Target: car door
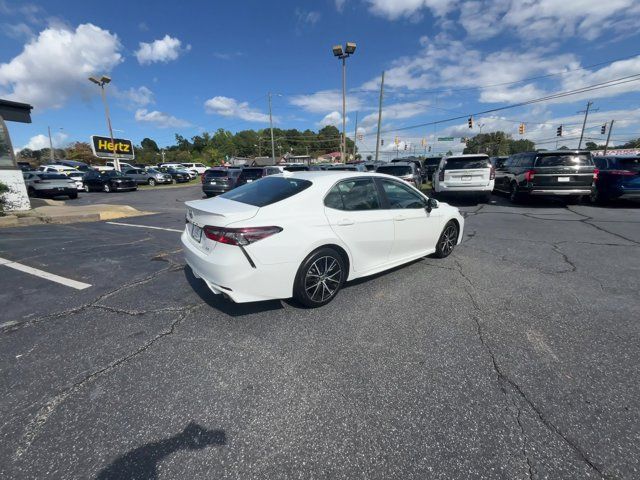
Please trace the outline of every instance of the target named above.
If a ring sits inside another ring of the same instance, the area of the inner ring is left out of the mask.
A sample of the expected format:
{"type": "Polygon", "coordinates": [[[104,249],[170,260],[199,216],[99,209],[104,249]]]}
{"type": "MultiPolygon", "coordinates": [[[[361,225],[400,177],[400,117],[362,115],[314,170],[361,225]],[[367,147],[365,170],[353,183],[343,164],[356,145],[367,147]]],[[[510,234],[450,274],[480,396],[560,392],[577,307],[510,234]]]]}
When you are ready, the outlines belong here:
{"type": "Polygon", "coordinates": [[[333,231],[342,240],[349,252],[353,270],[362,274],[375,269],[387,263],[394,239],[394,226],[391,212],[381,208],[381,198],[372,178],[355,178],[343,180],[332,187],[325,198],[325,214],[333,231]]]}
{"type": "Polygon", "coordinates": [[[419,193],[398,181],[386,179],[376,179],[384,195],[383,208],[387,210],[393,220],[394,228],[394,241],[389,258],[390,261],[397,261],[434,251],[443,226],[442,215],[438,209],[434,209],[430,212],[426,212],[427,199],[419,193]]]}

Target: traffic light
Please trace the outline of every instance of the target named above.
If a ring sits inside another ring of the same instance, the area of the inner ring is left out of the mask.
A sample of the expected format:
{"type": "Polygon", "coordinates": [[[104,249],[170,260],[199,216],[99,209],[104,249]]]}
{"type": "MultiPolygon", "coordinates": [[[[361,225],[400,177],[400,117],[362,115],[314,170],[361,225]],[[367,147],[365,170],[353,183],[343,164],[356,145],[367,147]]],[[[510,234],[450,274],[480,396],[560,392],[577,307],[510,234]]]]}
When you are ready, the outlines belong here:
{"type": "Polygon", "coordinates": [[[471,129],[473,128],[473,118],[471,115],[468,120],[468,128],[471,129]]]}
{"type": "Polygon", "coordinates": [[[428,148],[429,153],[430,152],[431,152],[432,147],[430,145],[428,148]]]}
{"type": "Polygon", "coordinates": [[[384,146],[384,139],[381,139],[381,146],[384,146]]]}
{"type": "Polygon", "coordinates": [[[563,127],[561,124],[557,129],[556,136],[561,137],[563,133],[563,127]]]}
{"type": "Polygon", "coordinates": [[[607,125],[606,123],[601,126],[600,134],[604,135],[606,133],[606,129],[607,125]]]}
{"type": "Polygon", "coordinates": [[[404,147],[405,152],[407,149],[407,145],[405,142],[404,147]]]}
{"type": "Polygon", "coordinates": [[[396,136],[394,140],[394,142],[397,146],[399,143],[399,137],[396,136]]]}
{"type": "Polygon", "coordinates": [[[521,135],[525,134],[526,128],[524,123],[520,123],[519,128],[519,134],[521,135]]]}

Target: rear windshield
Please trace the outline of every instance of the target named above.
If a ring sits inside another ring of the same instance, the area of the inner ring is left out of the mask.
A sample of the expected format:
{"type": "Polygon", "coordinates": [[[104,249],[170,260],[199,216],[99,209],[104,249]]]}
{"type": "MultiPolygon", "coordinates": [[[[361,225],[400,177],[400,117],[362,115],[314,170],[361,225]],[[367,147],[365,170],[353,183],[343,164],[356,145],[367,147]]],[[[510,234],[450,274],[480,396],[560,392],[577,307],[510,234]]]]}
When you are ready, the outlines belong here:
{"type": "Polygon", "coordinates": [[[411,167],[407,166],[393,166],[384,166],[378,167],[377,172],[395,176],[401,176],[413,174],[412,173],[411,167]]]}
{"type": "Polygon", "coordinates": [[[293,172],[298,171],[309,171],[309,167],[307,166],[286,166],[285,165],[284,170],[293,172]]]}
{"type": "Polygon", "coordinates": [[[226,170],[209,170],[205,172],[205,177],[211,178],[226,177],[229,175],[228,171],[226,170]]]}
{"type": "Polygon", "coordinates": [[[263,207],[283,200],[299,193],[312,185],[311,181],[295,178],[271,177],[265,177],[259,181],[246,184],[219,196],[220,197],[239,202],[248,204],[259,207],[263,207]]]}
{"type": "Polygon", "coordinates": [[[438,158],[428,158],[424,160],[424,165],[427,166],[438,166],[441,160],[441,157],[436,157],[438,158]]]}
{"type": "Polygon", "coordinates": [[[353,166],[334,166],[329,168],[331,169],[329,170],[348,171],[356,171],[358,170],[357,167],[353,166]]]}
{"type": "Polygon", "coordinates": [[[447,158],[444,167],[445,171],[446,170],[473,169],[490,168],[491,165],[489,159],[486,157],[469,157],[467,158],[463,157],[455,158],[457,157],[447,158]]]}
{"type": "Polygon", "coordinates": [[[622,158],[616,159],[616,163],[617,168],[634,171],[640,171],[640,156],[635,158],[622,158]]]}
{"type": "Polygon", "coordinates": [[[549,155],[538,155],[535,162],[535,167],[546,167],[569,166],[592,166],[593,162],[590,155],[584,154],[553,154],[549,155]]]}
{"type": "Polygon", "coordinates": [[[247,168],[249,169],[243,169],[241,175],[243,178],[247,178],[252,179],[261,178],[263,175],[263,168],[255,169],[247,168]]]}

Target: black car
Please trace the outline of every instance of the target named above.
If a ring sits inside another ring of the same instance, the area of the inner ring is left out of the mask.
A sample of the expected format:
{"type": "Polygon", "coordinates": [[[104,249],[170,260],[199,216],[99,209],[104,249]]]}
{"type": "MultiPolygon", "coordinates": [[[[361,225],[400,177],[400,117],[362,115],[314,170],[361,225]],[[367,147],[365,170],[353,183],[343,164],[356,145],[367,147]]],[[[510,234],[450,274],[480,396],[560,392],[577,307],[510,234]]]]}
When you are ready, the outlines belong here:
{"type": "Polygon", "coordinates": [[[269,166],[271,167],[247,167],[243,168],[237,180],[236,186],[240,186],[260,179],[265,176],[282,173],[278,167],[269,166]]]}
{"type": "Polygon", "coordinates": [[[310,167],[306,165],[289,165],[282,168],[286,171],[292,172],[303,171],[310,171],[310,167]]]}
{"type": "Polygon", "coordinates": [[[170,167],[161,167],[156,169],[163,173],[170,175],[173,179],[173,183],[182,183],[189,182],[190,178],[189,174],[185,171],[181,171],[170,167]]]}
{"type": "Polygon", "coordinates": [[[238,168],[214,167],[205,171],[202,176],[202,189],[204,194],[208,197],[226,192],[236,187],[237,180],[243,169],[238,168]]]}
{"type": "Polygon", "coordinates": [[[107,192],[131,190],[137,190],[137,184],[135,180],[122,174],[122,173],[116,170],[100,171],[93,170],[86,173],[83,180],[88,192],[95,191],[102,191],[107,192]]]}
{"type": "Polygon", "coordinates": [[[441,160],[442,160],[442,157],[428,157],[423,160],[423,177],[425,181],[432,181],[434,172],[437,170],[441,160]]]}
{"type": "Polygon", "coordinates": [[[598,175],[595,183],[595,187],[591,195],[590,199],[592,203],[604,203],[609,200],[621,198],[640,198],[640,156],[629,157],[615,156],[607,156],[605,157],[594,157],[595,164],[598,169],[598,175]]]}
{"type": "Polygon", "coordinates": [[[566,197],[570,202],[578,202],[585,196],[590,196],[597,173],[590,151],[566,150],[553,151],[527,152],[510,156],[500,167],[496,168],[494,189],[508,194],[511,201],[515,203],[529,195],[549,195],[566,197]]]}

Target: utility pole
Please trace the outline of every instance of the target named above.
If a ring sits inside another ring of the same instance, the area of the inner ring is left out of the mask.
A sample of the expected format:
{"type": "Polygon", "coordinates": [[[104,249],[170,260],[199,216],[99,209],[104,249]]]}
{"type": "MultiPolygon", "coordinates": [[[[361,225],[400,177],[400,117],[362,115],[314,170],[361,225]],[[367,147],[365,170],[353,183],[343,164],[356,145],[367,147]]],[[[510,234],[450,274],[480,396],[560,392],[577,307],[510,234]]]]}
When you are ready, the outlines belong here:
{"type": "Polygon", "coordinates": [[[49,125],[48,127],[48,132],[50,148],[50,160],[52,164],[53,164],[55,160],[54,156],[54,152],[52,143],[51,130],[49,125]]]}
{"type": "Polygon", "coordinates": [[[609,143],[612,129],[613,128],[614,120],[611,120],[609,127],[609,129],[606,142],[604,149],[604,153],[602,154],[606,155],[607,153],[609,143]]]}
{"type": "Polygon", "coordinates": [[[275,150],[274,135],[273,131],[272,110],[272,94],[270,91],[268,95],[269,103],[269,116],[270,128],[271,142],[272,160],[275,165],[275,150]]]}
{"type": "Polygon", "coordinates": [[[353,156],[354,162],[356,159],[356,148],[357,136],[358,116],[358,112],[356,112],[355,119],[354,141],[353,152],[353,156]]]}
{"type": "MultiPolygon", "coordinates": [[[[586,109],[584,112],[585,114],[582,127],[581,134],[578,146],[578,150],[580,150],[582,143],[583,138],[589,111],[591,106],[594,102],[588,101],[586,109]]],[[[581,113],[583,112],[579,112],[577,113],[581,113]]]]}
{"type": "Polygon", "coordinates": [[[383,71],[382,73],[380,89],[379,102],[379,107],[377,129],[376,140],[375,161],[378,162],[379,157],[380,135],[381,123],[382,109],[384,86],[384,78],[385,72],[383,71]]]}
{"type": "Polygon", "coordinates": [[[165,150],[163,149],[161,149],[161,155],[163,164],[165,161],[165,150]]]}
{"type": "Polygon", "coordinates": [[[341,157],[342,163],[346,163],[345,154],[346,156],[346,57],[343,57],[342,60],[342,134],[341,157]]]}

